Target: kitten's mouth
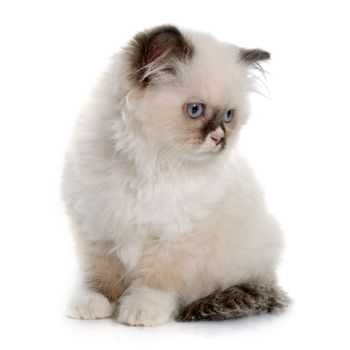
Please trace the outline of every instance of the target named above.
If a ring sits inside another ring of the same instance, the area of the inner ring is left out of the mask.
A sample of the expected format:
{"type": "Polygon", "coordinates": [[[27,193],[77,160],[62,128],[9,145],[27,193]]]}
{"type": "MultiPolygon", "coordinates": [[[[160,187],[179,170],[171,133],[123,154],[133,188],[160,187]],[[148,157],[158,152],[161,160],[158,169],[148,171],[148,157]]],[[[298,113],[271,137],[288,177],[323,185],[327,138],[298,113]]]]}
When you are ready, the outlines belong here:
{"type": "Polygon", "coordinates": [[[222,138],[216,143],[216,146],[219,146],[221,149],[223,147],[224,141],[226,139],[222,138]]]}

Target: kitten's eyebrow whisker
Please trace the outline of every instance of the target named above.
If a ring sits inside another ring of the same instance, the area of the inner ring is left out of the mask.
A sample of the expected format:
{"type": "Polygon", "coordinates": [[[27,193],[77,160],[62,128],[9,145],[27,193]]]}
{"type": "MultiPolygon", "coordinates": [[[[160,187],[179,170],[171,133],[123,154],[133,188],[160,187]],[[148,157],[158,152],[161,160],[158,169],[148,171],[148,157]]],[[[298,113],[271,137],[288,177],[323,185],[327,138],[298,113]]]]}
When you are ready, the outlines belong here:
{"type": "Polygon", "coordinates": [[[251,90],[253,91],[251,92],[257,93],[267,98],[270,98],[270,91],[266,83],[266,81],[262,80],[260,77],[256,76],[253,77],[254,81],[253,86],[251,90]],[[260,86],[264,87],[263,88],[267,93],[268,94],[264,94],[259,87],[260,86]]]}
{"type": "Polygon", "coordinates": [[[250,73],[249,77],[253,82],[252,92],[256,93],[266,98],[270,98],[270,91],[267,85],[267,79],[266,75],[270,73],[264,69],[258,62],[253,65],[253,69],[250,73]],[[259,85],[263,87],[263,90],[265,90],[267,94],[264,93],[260,90],[259,85]]]}

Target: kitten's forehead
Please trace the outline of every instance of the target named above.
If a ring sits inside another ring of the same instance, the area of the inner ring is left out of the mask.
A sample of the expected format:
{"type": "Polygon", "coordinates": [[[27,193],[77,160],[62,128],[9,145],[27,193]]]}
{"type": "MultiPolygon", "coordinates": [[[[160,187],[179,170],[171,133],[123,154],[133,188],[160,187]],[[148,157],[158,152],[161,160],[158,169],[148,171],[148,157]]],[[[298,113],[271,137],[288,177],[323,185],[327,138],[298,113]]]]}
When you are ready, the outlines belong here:
{"type": "Polygon", "coordinates": [[[208,103],[219,106],[234,102],[240,99],[245,90],[247,72],[245,67],[241,63],[238,58],[239,50],[236,46],[219,41],[207,34],[193,32],[183,33],[193,45],[194,49],[193,59],[184,66],[183,82],[186,90],[195,97],[203,99],[208,103]]]}

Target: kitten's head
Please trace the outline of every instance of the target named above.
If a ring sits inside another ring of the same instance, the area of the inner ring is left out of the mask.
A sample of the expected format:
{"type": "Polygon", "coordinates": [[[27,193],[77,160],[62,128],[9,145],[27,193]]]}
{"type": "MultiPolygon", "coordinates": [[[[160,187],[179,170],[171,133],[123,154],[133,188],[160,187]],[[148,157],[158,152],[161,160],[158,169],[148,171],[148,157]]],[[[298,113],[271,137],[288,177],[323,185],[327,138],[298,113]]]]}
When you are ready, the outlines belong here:
{"type": "Polygon", "coordinates": [[[247,108],[246,97],[250,87],[249,70],[253,67],[259,66],[259,62],[270,58],[269,53],[258,49],[249,50],[218,41],[209,35],[195,32],[182,31],[172,26],[162,26],[137,34],[126,49],[126,58],[129,66],[128,79],[130,86],[129,98],[133,100],[132,109],[133,120],[131,125],[154,151],[162,151],[171,156],[194,160],[199,160],[214,157],[232,144],[237,137],[237,133],[247,117],[247,108]]]}

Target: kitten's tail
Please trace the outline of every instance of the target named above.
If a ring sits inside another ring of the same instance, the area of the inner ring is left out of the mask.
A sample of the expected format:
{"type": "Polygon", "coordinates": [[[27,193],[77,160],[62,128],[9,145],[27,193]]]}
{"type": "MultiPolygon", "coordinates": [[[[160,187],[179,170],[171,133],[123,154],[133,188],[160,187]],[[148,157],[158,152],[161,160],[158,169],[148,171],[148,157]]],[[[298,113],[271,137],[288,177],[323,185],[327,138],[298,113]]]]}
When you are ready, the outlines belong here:
{"type": "Polygon", "coordinates": [[[261,313],[274,313],[282,311],[288,306],[290,299],[286,293],[277,286],[265,285],[254,283],[246,283],[230,287],[226,290],[214,292],[203,298],[197,300],[187,305],[181,310],[176,319],[178,321],[207,320],[217,320],[234,319],[253,315],[261,313]]]}

